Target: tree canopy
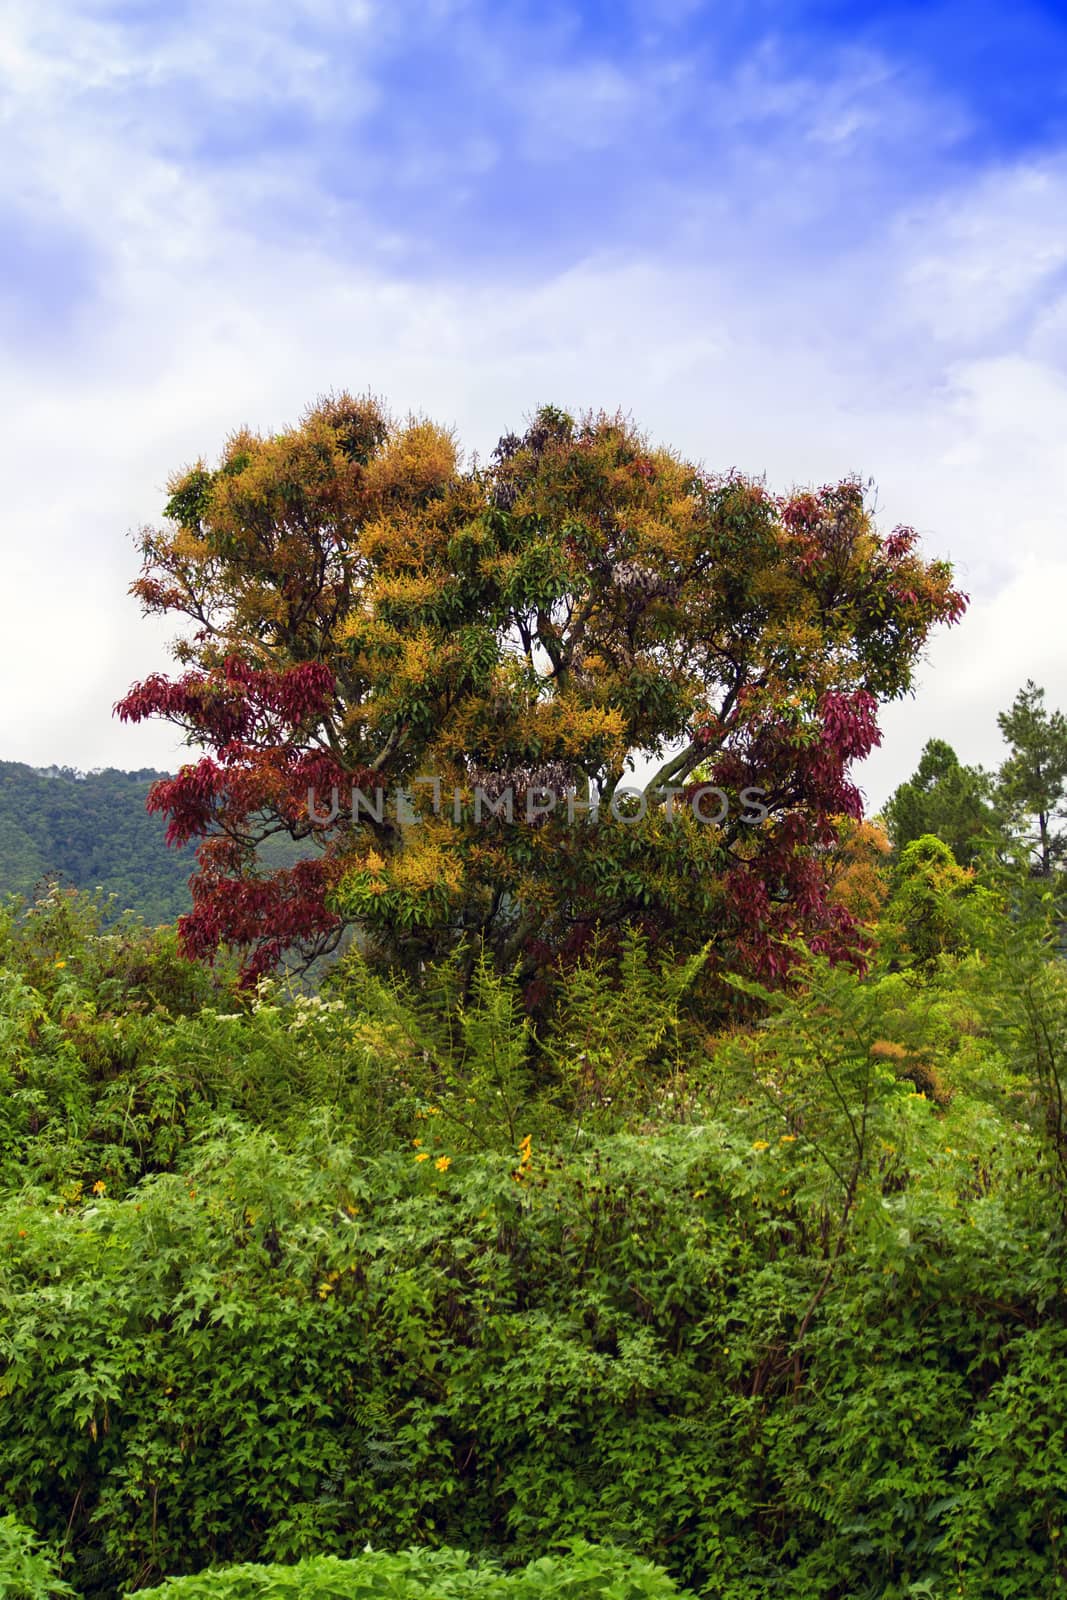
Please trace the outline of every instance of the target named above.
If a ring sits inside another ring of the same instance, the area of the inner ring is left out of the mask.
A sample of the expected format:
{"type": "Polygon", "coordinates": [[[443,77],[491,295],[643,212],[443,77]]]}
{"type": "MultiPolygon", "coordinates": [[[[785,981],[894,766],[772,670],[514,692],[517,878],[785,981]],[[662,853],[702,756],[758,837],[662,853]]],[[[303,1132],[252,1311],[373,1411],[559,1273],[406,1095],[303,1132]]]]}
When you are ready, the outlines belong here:
{"type": "Polygon", "coordinates": [[[962,765],[954,749],[943,739],[932,739],[925,744],[916,773],[895,791],[883,810],[892,846],[898,852],[925,835],[934,835],[947,844],[961,867],[973,863],[982,842],[997,825],[997,815],[992,802],[993,780],[982,768],[962,765]]]}
{"type": "Polygon", "coordinates": [[[946,562],[923,560],[911,529],[877,532],[857,480],[779,496],[739,473],[715,475],[650,442],[627,418],[539,409],[523,435],[505,434],[487,464],[464,463],[452,433],[422,418],[395,423],[376,399],[343,395],[322,399],[293,427],[272,436],[235,432],[216,468],[199,461],[170,481],[165,527],[142,534],[143,572],[133,587],[146,609],[191,623],[174,649],[182,672],[137,683],[116,709],[124,719],[167,718],[204,753],[151,792],[173,843],[200,840],[193,910],[180,924],[187,951],[207,956],[224,943],[242,948],[249,982],[293,949],[312,957],[357,923],[369,952],[409,971],[480,942],[500,965],[520,964],[535,998],[553,967],[630,923],[681,955],[711,942],[711,965],[776,978],[788,968],[788,940],[803,932],[811,948],[840,955],[856,948],[856,918],[828,893],[824,858],[837,845],[837,819],[863,811],[847,769],[878,742],[877,703],[903,694],[932,627],[959,619],[966,605],[946,562]],[[315,842],[316,856],[270,872],[256,859],[257,842],[275,833],[315,842]],[[644,751],[658,764],[639,792],[624,798],[629,762],[644,751]]]}
{"type": "Polygon", "coordinates": [[[1067,720],[1059,710],[1049,711],[1045,704],[1045,690],[1029,679],[1008,710],[997,715],[997,724],[1010,749],[996,773],[961,764],[953,748],[942,739],[928,740],[913,778],[898,787],[884,807],[883,815],[892,846],[898,856],[913,842],[929,834],[946,843],[962,867],[976,863],[983,845],[993,845],[1000,857],[1024,855],[1034,875],[1047,878],[1063,863],[1067,841],[1062,825],[1067,818],[1067,720]]]}
{"type": "Polygon", "coordinates": [[[1046,878],[1063,858],[1067,845],[1067,836],[1055,825],[1067,819],[1067,720],[1059,710],[1050,713],[1045,705],[1045,691],[1029,679],[1007,712],[997,715],[998,726],[1009,746],[1009,754],[1000,770],[998,789],[1010,828],[1031,852],[1035,870],[1046,878]]]}

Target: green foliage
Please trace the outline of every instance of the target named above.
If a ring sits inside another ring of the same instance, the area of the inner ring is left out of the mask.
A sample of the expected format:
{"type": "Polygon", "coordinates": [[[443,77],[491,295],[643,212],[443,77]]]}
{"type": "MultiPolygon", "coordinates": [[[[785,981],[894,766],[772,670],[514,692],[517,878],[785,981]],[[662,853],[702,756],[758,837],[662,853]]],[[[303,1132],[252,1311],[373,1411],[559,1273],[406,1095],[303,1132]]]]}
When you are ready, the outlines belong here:
{"type": "Polygon", "coordinates": [[[708,945],[681,964],[666,957],[654,962],[649,954],[647,938],[636,928],[627,927],[616,953],[607,953],[598,941],[583,960],[560,978],[558,1000],[549,1037],[542,1044],[543,1057],[551,1062],[563,1089],[567,1111],[579,1128],[589,1107],[597,1109],[602,1126],[612,1104],[625,1117],[668,1085],[680,1083],[684,1062],[700,1035],[684,1014],[684,1003],[706,961],[708,945]]]}
{"type": "Polygon", "coordinates": [[[905,845],[894,868],[891,889],[880,928],[882,949],[902,964],[929,968],[943,955],[959,954],[966,945],[965,902],[971,897],[985,898],[989,891],[976,885],[972,872],[959,866],[949,846],[929,833],[905,845]]]}
{"type": "Polygon", "coordinates": [[[681,1593],[664,1572],[630,1554],[595,1547],[577,1540],[565,1556],[542,1556],[520,1571],[507,1574],[492,1560],[472,1561],[464,1551],[418,1549],[395,1554],[369,1552],[350,1560],[326,1556],[310,1558],[290,1566],[242,1566],[210,1570],[192,1577],[170,1579],[157,1588],[138,1592],[162,1600],[334,1600],[341,1594],[348,1600],[489,1600],[670,1600],[681,1593]]]}
{"type": "Polygon", "coordinates": [[[169,923],[192,908],[187,882],[194,865],[192,850],[168,850],[165,844],[166,821],[145,811],[145,801],[152,783],[165,775],[151,770],[128,773],[110,769],[83,775],[65,767],[39,770],[18,763],[0,762],[0,893],[30,896],[49,873],[78,888],[114,897],[115,916],[129,907],[150,923],[169,923]]]}
{"type": "Polygon", "coordinates": [[[1067,720],[1060,711],[1046,708],[1045,691],[1029,679],[1008,710],[997,715],[998,728],[1010,748],[996,775],[961,764],[951,746],[939,738],[927,742],[915,775],[892,794],[883,811],[893,848],[899,853],[925,835],[935,835],[949,847],[958,865],[970,868],[994,851],[1001,858],[1020,855],[1033,873],[1047,879],[1062,865],[1067,843],[1062,824],[1067,820],[1067,720]]]}
{"type": "Polygon", "coordinates": [[[1067,1208],[1067,968],[1060,953],[1065,910],[1063,893],[1040,879],[1016,879],[1003,875],[996,895],[967,907],[967,920],[975,952],[974,959],[962,967],[959,977],[969,990],[977,1028],[997,1047],[1002,1061],[1011,1067],[1011,1078],[1001,1077],[1001,1096],[1010,1095],[1017,1115],[1036,1130],[1053,1184],[1067,1208]]]}
{"type": "Polygon", "coordinates": [[[1048,878],[1055,864],[1061,863],[1067,848],[1067,836],[1058,825],[1067,820],[1067,720],[1059,710],[1050,713],[1044,705],[1044,690],[1030,681],[1017,695],[1010,710],[997,716],[998,727],[1011,748],[998,776],[998,794],[1016,835],[1026,846],[1038,873],[1048,878]]]}
{"type": "Polygon", "coordinates": [[[380,1067],[418,1088],[424,1102],[447,1100],[446,1122],[461,1148],[515,1147],[517,1118],[530,1093],[534,1032],[520,1005],[515,982],[495,972],[485,950],[461,947],[454,956],[429,969],[418,986],[395,975],[388,979],[371,970],[354,948],[330,977],[330,992],[341,994],[357,1017],[369,1050],[380,1067]]]}
{"type": "Polygon", "coordinates": [[[11,1515],[1,1515],[0,1520],[0,1600],[60,1600],[75,1593],[60,1576],[56,1560],[46,1551],[41,1549],[38,1541],[31,1531],[11,1515]]]}
{"type": "Polygon", "coordinates": [[[892,846],[898,852],[925,835],[934,835],[947,844],[959,865],[967,867],[975,862],[984,839],[997,829],[997,817],[991,801],[992,787],[991,777],[981,769],[962,765],[952,747],[942,740],[932,739],[924,747],[919,765],[911,779],[897,788],[883,810],[892,846]]]}
{"type": "MultiPolygon", "coordinates": [[[[1017,885],[962,896],[959,950],[927,963],[874,959],[866,976],[810,958],[790,994],[742,983],[752,1023],[709,1041],[685,1013],[697,966],[663,968],[636,934],[561,974],[541,1028],[534,1030],[513,983],[468,949],[410,989],[373,973],[351,952],[320,998],[269,985],[240,1000],[223,975],[188,966],[159,932],[101,929],[91,903],[57,894],[0,918],[0,1053],[4,1074],[0,1208],[0,1511],[46,1540],[84,1600],[163,1586],[191,1597],[280,1593],[669,1595],[668,1579],[705,1600],[899,1600],[926,1595],[986,1600],[1067,1593],[1060,1548],[1067,1487],[1067,1296],[1063,1291],[1064,1141],[1058,1114],[1067,1066],[1067,986],[1055,947],[1056,903],[1017,885]]],[[[40,1559],[7,1521],[8,1566],[40,1559]]],[[[35,1566],[31,1594],[62,1592],[35,1566]]]]}
{"type": "MultiPolygon", "coordinates": [[[[195,867],[193,847],[167,848],[165,819],[144,809],[148,792],[165,774],[149,769],[129,773],[111,769],[83,774],[69,768],[35,769],[19,763],[0,762],[0,896],[17,894],[31,900],[47,878],[97,895],[105,922],[113,922],[132,911],[150,925],[170,924],[193,908],[187,880],[195,867]]],[[[264,841],[257,852],[262,865],[272,870],[289,866],[309,853],[309,846],[276,836],[264,841]]]]}

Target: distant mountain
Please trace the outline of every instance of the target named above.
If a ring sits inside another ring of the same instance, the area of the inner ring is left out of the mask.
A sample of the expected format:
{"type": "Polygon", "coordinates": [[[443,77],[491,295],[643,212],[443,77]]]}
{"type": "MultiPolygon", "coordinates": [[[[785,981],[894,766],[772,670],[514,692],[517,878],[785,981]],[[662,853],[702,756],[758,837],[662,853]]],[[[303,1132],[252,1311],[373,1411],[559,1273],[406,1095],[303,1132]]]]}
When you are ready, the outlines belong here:
{"type": "MultiPolygon", "coordinates": [[[[165,843],[166,819],[146,813],[145,800],[153,781],[170,775],[150,769],[128,772],[111,768],[86,774],[67,767],[36,768],[20,763],[0,762],[0,896],[13,893],[31,896],[40,881],[51,874],[78,888],[116,894],[115,912],[133,909],[149,924],[169,923],[192,908],[188,880],[195,866],[195,847],[168,848],[165,843]]],[[[261,849],[261,859],[271,868],[289,865],[314,850],[285,838],[271,838],[261,849]]]]}
{"type": "Polygon", "coordinates": [[[168,775],[148,768],[130,773],[111,768],[85,774],[68,767],[34,768],[20,763],[0,762],[0,893],[30,894],[45,875],[54,874],[73,886],[117,895],[116,910],[134,909],[150,924],[169,922],[192,907],[187,881],[195,866],[194,848],[170,849],[164,843],[166,820],[145,811],[145,799],[153,781],[168,775]]]}

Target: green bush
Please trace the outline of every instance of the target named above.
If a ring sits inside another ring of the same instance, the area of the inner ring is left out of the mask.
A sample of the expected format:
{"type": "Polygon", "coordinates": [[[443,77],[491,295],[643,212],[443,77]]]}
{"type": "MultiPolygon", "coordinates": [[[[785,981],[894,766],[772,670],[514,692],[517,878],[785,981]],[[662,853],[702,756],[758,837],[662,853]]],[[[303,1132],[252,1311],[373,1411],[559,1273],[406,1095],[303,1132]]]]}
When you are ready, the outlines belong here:
{"type": "Polygon", "coordinates": [[[60,1600],[75,1593],[59,1575],[58,1564],[47,1551],[41,1549],[38,1541],[32,1532],[11,1515],[1,1515],[0,1520],[0,1600],[60,1600]]]}
{"type": "MultiPolygon", "coordinates": [[[[914,1135],[909,1185],[888,1193],[876,1160],[826,1289],[826,1180],[803,1147],[712,1124],[650,1136],[614,1135],[565,1160],[533,1145],[531,1158],[446,1153],[446,1142],[370,1159],[318,1127],[294,1150],[240,1126],[206,1143],[183,1172],[148,1178],[122,1200],[11,1198],[0,1215],[0,1383],[7,1398],[0,1434],[0,1475],[11,1507],[72,1547],[96,1594],[193,1565],[282,1560],[373,1544],[456,1544],[528,1562],[556,1538],[612,1539],[658,1562],[706,1597],[904,1595],[923,1578],[964,1579],[985,1600],[1002,1592],[982,1583],[999,1514],[992,1508],[1041,1439],[1035,1410],[1016,1449],[996,1420],[1011,1395],[1037,1396],[1063,1366],[1059,1239],[1040,1227],[1040,1191],[1018,1170],[976,1192],[967,1150],[944,1149],[941,1114],[916,1096],[903,1102],[939,1136],[914,1135]]],[[[1023,1491],[1033,1572],[1049,1572],[1064,1453],[1053,1430],[1040,1466],[1043,1500],[1023,1491]]]]}
{"type": "Polygon", "coordinates": [[[578,1540],[565,1555],[540,1557],[520,1571],[508,1573],[489,1559],[473,1560],[463,1551],[415,1549],[397,1554],[369,1552],[349,1560],[319,1555],[292,1565],[248,1565],[211,1569],[191,1577],[171,1578],[156,1588],[137,1592],[145,1600],[341,1600],[479,1600],[666,1600],[683,1595],[663,1570],[628,1553],[595,1547],[578,1540]]]}
{"type": "Polygon", "coordinates": [[[39,923],[8,925],[0,989],[4,1184],[0,1192],[0,1507],[62,1551],[84,1600],[107,1600],[184,1571],[183,1584],[323,1581],[366,1546],[419,1549],[397,1580],[517,1585],[523,1567],[569,1583],[569,1562],[650,1560],[705,1600],[986,1600],[1067,1594],[1060,1509],[1067,1497],[1067,1306],[1059,1101],[1067,993],[1046,932],[1021,912],[968,930],[966,954],[866,978],[810,961],[801,988],[782,996],[748,985],[762,1021],[710,1047],[679,1015],[684,975],[656,975],[633,940],[611,986],[594,960],[556,1000],[554,1034],[535,1039],[506,982],[473,966],[423,1005],[349,961],[328,997],[287,996],[276,986],[241,1004],[216,986],[195,1006],[132,988],[101,990],[109,960],[97,934],[71,931],[65,955],[39,923]],[[614,1049],[628,982],[650,1005],[614,1049]],[[592,1555],[583,1540],[629,1553],[592,1555]]]}

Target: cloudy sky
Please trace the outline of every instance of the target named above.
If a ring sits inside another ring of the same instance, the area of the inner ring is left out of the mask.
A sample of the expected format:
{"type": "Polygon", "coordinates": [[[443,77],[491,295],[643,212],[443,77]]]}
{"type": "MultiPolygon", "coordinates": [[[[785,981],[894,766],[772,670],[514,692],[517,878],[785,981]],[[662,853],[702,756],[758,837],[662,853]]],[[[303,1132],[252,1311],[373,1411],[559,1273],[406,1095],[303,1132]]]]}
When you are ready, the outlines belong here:
{"type": "Polygon", "coordinates": [[[857,472],[875,480],[880,521],[917,526],[928,554],[952,558],[973,604],[963,625],[935,639],[914,697],[884,712],[885,743],[861,775],[874,806],[913,768],[926,737],[947,736],[966,761],[999,760],[995,715],[1030,676],[1067,708],[1067,29],[1059,3],[824,0],[614,0],[593,5],[469,0],[0,0],[0,395],[1,759],[76,766],[173,767],[182,754],[166,727],[121,728],[110,709],[132,680],[167,665],[167,626],[143,619],[126,591],[138,567],[130,532],[159,518],[169,473],[196,456],[214,457],[235,425],[278,429],[330,388],[375,391],[399,413],[426,411],[483,454],[539,403],[627,409],[650,434],[717,469],[740,467],[781,490],[857,472]]]}

